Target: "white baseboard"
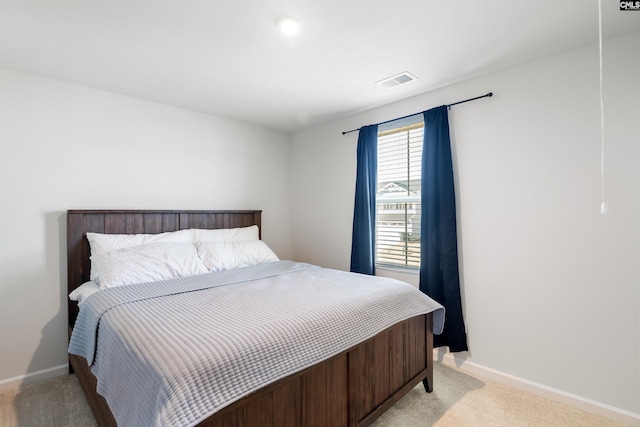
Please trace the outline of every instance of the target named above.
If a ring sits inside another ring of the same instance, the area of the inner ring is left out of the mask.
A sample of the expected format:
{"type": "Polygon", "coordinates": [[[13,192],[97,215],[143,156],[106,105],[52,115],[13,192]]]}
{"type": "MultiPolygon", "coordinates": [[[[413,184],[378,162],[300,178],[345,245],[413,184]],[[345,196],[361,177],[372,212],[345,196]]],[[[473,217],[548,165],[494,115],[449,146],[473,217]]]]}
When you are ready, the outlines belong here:
{"type": "Polygon", "coordinates": [[[553,388],[485,367],[476,363],[457,358],[452,353],[440,354],[438,349],[434,349],[434,360],[439,361],[445,365],[464,372],[486,378],[514,388],[518,389],[591,413],[596,414],[621,423],[631,426],[640,426],[640,414],[635,413],[553,388]]]}
{"type": "Polygon", "coordinates": [[[0,380],[0,392],[2,392],[38,382],[69,374],[68,373],[68,363],[50,368],[2,380],[0,380]]]}

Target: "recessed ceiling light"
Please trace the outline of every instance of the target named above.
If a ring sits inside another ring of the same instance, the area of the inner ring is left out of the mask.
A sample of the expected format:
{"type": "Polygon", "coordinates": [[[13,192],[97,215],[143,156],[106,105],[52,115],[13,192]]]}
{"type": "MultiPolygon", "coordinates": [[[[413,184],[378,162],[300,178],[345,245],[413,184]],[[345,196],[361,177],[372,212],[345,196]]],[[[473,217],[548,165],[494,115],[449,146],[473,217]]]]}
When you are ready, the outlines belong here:
{"type": "Polygon", "coordinates": [[[299,21],[295,18],[288,16],[286,16],[281,18],[276,22],[282,33],[288,36],[293,36],[299,33],[301,29],[301,25],[299,21]]]}

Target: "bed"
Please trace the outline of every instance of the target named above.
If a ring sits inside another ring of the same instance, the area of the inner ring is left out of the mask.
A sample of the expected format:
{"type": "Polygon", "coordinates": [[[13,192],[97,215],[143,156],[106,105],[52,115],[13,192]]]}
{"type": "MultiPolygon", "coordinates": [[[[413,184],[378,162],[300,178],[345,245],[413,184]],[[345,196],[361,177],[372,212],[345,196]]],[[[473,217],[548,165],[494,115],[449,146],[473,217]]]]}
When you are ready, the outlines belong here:
{"type": "MultiPolygon", "coordinates": [[[[192,425],[212,426],[365,426],[370,424],[409,391],[422,381],[427,392],[433,390],[433,335],[435,318],[436,330],[441,330],[443,313],[440,308],[404,319],[349,347],[327,358],[282,377],[248,393],[210,414],[192,425]]],[[[68,292],[72,292],[90,279],[90,247],[86,233],[119,234],[156,234],[193,229],[234,229],[257,226],[261,237],[261,210],[225,211],[160,210],[69,210],[67,216],[68,292]]],[[[99,426],[116,426],[116,420],[108,403],[97,391],[98,381],[85,357],[69,354],[70,371],[75,373],[99,426]]],[[[70,339],[80,311],[77,302],[69,301],[69,335],[70,339]]],[[[285,264],[285,260],[272,265],[285,264]]]]}

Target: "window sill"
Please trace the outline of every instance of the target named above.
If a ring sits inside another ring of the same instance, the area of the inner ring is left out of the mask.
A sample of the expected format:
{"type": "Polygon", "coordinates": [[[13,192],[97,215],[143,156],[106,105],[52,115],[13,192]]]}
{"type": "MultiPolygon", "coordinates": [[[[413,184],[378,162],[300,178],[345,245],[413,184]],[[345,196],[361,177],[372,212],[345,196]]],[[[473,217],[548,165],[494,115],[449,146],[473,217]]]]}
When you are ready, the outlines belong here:
{"type": "Polygon", "coordinates": [[[419,276],[419,269],[413,269],[398,267],[385,266],[381,266],[375,265],[376,271],[379,270],[391,272],[396,273],[406,274],[419,276]]]}

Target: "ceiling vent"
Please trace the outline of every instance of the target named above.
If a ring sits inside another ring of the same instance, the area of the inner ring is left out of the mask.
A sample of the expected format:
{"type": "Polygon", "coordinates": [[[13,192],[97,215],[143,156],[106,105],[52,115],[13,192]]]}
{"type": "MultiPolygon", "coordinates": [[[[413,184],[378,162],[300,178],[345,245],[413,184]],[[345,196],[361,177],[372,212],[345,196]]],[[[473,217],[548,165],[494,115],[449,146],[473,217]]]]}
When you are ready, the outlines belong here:
{"type": "Polygon", "coordinates": [[[384,79],[375,83],[386,89],[392,88],[397,86],[402,85],[417,79],[416,77],[407,72],[404,72],[397,75],[384,79]]]}

